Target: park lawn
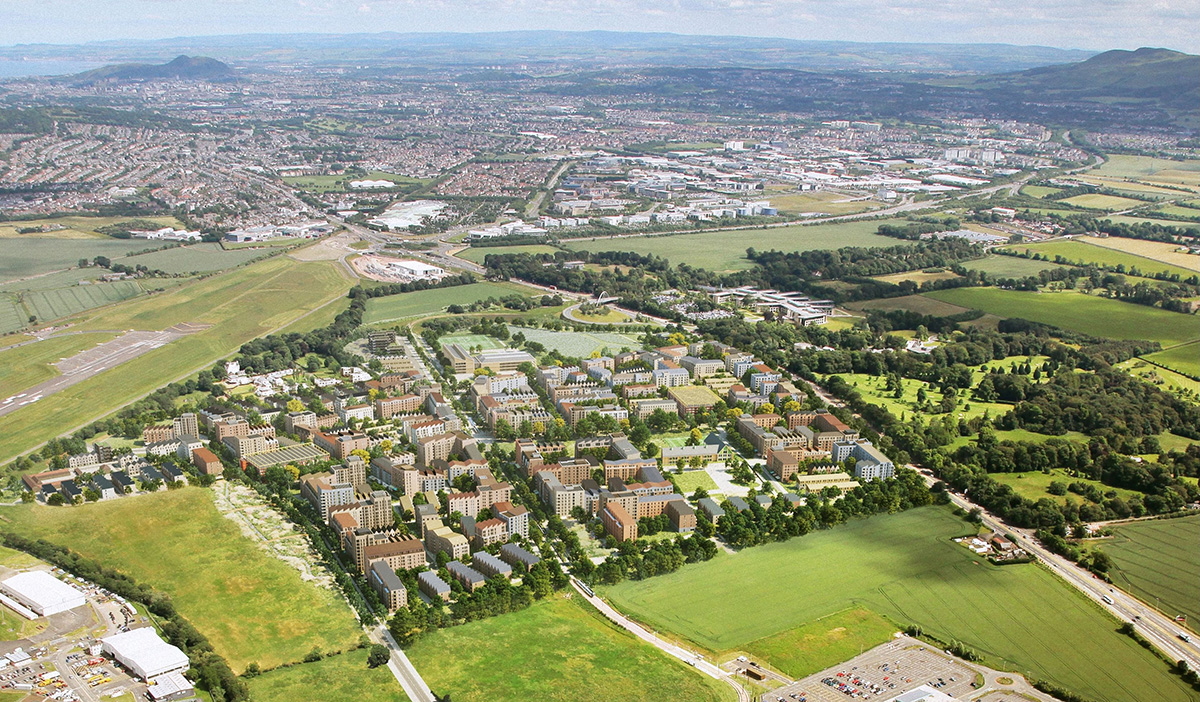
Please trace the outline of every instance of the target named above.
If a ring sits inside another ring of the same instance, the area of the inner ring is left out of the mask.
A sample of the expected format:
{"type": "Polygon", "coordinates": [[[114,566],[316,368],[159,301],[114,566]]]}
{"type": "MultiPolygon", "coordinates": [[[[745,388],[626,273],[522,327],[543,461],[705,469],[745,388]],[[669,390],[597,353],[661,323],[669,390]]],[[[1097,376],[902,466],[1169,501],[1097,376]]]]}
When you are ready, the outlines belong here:
{"type": "Polygon", "coordinates": [[[1147,204],[1139,200],[1103,194],[1085,194],[1059,200],[1061,202],[1082,208],[1112,211],[1125,210],[1147,204]]]}
{"type": "Polygon", "coordinates": [[[498,700],[578,701],[633,702],[654,699],[675,699],[699,702],[730,699],[730,688],[645,644],[604,620],[586,604],[560,594],[536,603],[526,610],[437,631],[421,639],[405,652],[435,693],[452,696],[455,702],[491,702],[498,700]]]}
{"type": "Polygon", "coordinates": [[[970,308],[944,302],[921,295],[911,295],[899,297],[878,299],[861,302],[851,303],[846,306],[856,310],[881,310],[885,311],[904,310],[926,315],[937,316],[951,316],[967,312],[970,308]]]}
{"type": "Polygon", "coordinates": [[[286,257],[276,257],[149,297],[140,297],[96,312],[75,327],[75,331],[123,329],[161,330],[186,321],[212,325],[47,397],[34,404],[0,418],[0,456],[10,458],[78,426],[107,415],[111,411],[174,380],[195,373],[237,350],[244,342],[273,332],[304,317],[310,310],[345,294],[351,284],[332,262],[301,263],[286,257]]]}
{"type": "Polygon", "coordinates": [[[633,320],[630,316],[606,306],[603,312],[596,314],[587,314],[578,309],[572,312],[572,316],[579,320],[596,324],[619,324],[632,322],[633,320]]]}
{"type": "Polygon", "coordinates": [[[904,241],[882,236],[875,233],[880,225],[897,223],[903,220],[873,220],[741,230],[716,231],[658,236],[642,236],[569,240],[561,242],[563,246],[576,251],[627,251],[664,257],[676,265],[683,263],[713,271],[746,270],[755,265],[744,256],[747,248],[793,252],[851,247],[870,247],[877,248],[907,245],[904,241]]]}
{"type": "Polygon", "coordinates": [[[0,259],[0,283],[77,266],[80,259],[92,260],[100,255],[120,262],[127,253],[159,247],[161,243],[144,240],[123,240],[104,238],[54,238],[44,235],[40,237],[25,236],[5,239],[3,243],[4,254],[0,259]]]}
{"type": "MultiPolygon", "coordinates": [[[[1056,241],[1033,244],[1020,244],[1013,247],[1015,251],[1039,253],[1053,259],[1060,256],[1067,262],[1078,265],[1094,264],[1100,266],[1124,266],[1124,270],[1136,269],[1144,276],[1152,276],[1157,273],[1178,274],[1183,279],[1193,276],[1196,272],[1174,265],[1142,256],[1113,247],[1093,243],[1105,240],[1088,238],[1065,241],[1056,241]]],[[[1192,257],[1199,261],[1200,257],[1192,257]]]]}
{"type": "Polygon", "coordinates": [[[608,349],[611,355],[627,348],[633,350],[641,349],[642,344],[636,337],[610,332],[572,331],[554,331],[543,329],[509,326],[509,334],[522,333],[528,341],[540,343],[548,350],[556,350],[570,358],[586,358],[594,352],[608,349]]]}
{"type": "Polygon", "coordinates": [[[1093,542],[1097,548],[1110,556],[1115,566],[1112,574],[1113,582],[1172,617],[1182,614],[1187,615],[1189,628],[1200,633],[1200,551],[1195,547],[1200,541],[1200,515],[1181,518],[1127,523],[1113,527],[1114,537],[1093,542]]]}
{"type": "Polygon", "coordinates": [[[925,283],[958,278],[959,276],[953,272],[948,270],[944,270],[930,273],[919,270],[910,271],[886,275],[877,276],[873,276],[873,279],[878,281],[897,285],[902,282],[909,281],[919,285],[925,283]]]}
{"type": "Polygon", "coordinates": [[[710,493],[716,492],[720,489],[713,478],[704,470],[686,470],[681,473],[669,472],[669,476],[682,494],[689,495],[695,492],[699,487],[710,493]]]}
{"type": "Polygon", "coordinates": [[[74,334],[50,338],[16,348],[0,350],[0,400],[4,399],[54,377],[60,374],[53,364],[59,360],[113,339],[117,335],[110,333],[99,332],[83,334],[74,334]]]}
{"type": "Polygon", "coordinates": [[[838,612],[801,626],[751,642],[745,646],[745,651],[760,660],[765,661],[790,677],[797,680],[850,659],[869,649],[888,641],[900,628],[872,611],[859,608],[854,608],[838,612]]]}
{"type": "Polygon", "coordinates": [[[387,666],[370,669],[367,665],[368,649],[358,649],[337,655],[333,655],[313,663],[299,664],[266,672],[247,681],[252,699],[258,702],[292,702],[296,700],[354,700],[358,702],[408,702],[408,698],[387,666]]]}
{"type": "Polygon", "coordinates": [[[302,581],[297,570],[272,557],[243,535],[236,524],[216,511],[209,489],[187,488],[67,508],[24,505],[5,510],[9,521],[3,527],[30,537],[47,538],[128,575],[169,595],[178,609],[209,641],[237,672],[253,661],[266,668],[299,660],[315,646],[334,651],[354,644],[361,633],[354,616],[339,594],[302,581]]]}
{"type": "Polygon", "coordinates": [[[1200,378],[1200,341],[1178,345],[1164,350],[1145,355],[1144,358],[1152,362],[1193,378],[1200,378]]]}
{"type": "Polygon", "coordinates": [[[1107,486],[1098,481],[1080,477],[1072,477],[1062,470],[1057,469],[1047,473],[1036,471],[1005,473],[989,473],[990,477],[997,482],[1009,486],[1020,495],[1034,502],[1045,497],[1063,505],[1069,500],[1080,503],[1086,500],[1082,496],[1069,492],[1063,496],[1052,495],[1048,490],[1050,483],[1055,481],[1067,484],[1079,482],[1094,486],[1104,495],[1111,493],[1124,500],[1128,500],[1133,497],[1141,497],[1142,493],[1126,489],[1107,486]]]}
{"type": "Polygon", "coordinates": [[[492,247],[471,247],[458,252],[454,256],[482,265],[488,254],[554,254],[561,251],[557,248],[542,244],[535,244],[531,245],[523,245],[492,247]]]}
{"type": "Polygon", "coordinates": [[[1075,292],[1031,292],[974,287],[930,292],[924,296],[943,302],[975,309],[1005,317],[1017,317],[1099,337],[1156,341],[1168,346],[1196,340],[1200,333],[1195,324],[1195,318],[1169,311],[1075,292]]]}
{"type": "Polygon", "coordinates": [[[526,287],[508,283],[479,282],[465,285],[425,290],[368,299],[363,324],[374,324],[442,312],[450,305],[456,304],[465,306],[490,297],[501,298],[516,294],[529,297],[534,291],[526,287]]]}
{"type": "Polygon", "coordinates": [[[782,543],[760,546],[643,581],[629,581],[605,590],[614,605],[656,629],[670,631],[714,651],[744,648],[754,641],[805,625],[850,607],[869,609],[902,626],[915,623],[940,640],[960,640],[983,656],[984,664],[1034,675],[1101,702],[1147,699],[1181,701],[1192,699],[1189,691],[1157,656],[1116,631],[1118,622],[1043,568],[1034,564],[993,566],[950,540],[975,530],[944,507],[927,507],[859,520],[782,543]]]}
{"type": "Polygon", "coordinates": [[[1087,238],[1086,242],[1096,246],[1120,250],[1136,256],[1150,259],[1182,268],[1194,273],[1200,271],[1200,256],[1189,254],[1181,250],[1180,246],[1171,243],[1109,236],[1104,238],[1087,238]]]}

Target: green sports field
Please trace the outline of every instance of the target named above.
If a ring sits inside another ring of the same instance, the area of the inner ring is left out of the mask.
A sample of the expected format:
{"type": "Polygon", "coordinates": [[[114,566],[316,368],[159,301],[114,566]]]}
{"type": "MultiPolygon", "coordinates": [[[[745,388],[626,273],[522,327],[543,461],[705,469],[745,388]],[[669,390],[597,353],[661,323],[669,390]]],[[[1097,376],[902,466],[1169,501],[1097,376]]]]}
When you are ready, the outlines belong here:
{"type": "Polygon", "coordinates": [[[949,539],[974,530],[943,507],[930,507],[858,521],[782,543],[760,546],[644,581],[627,581],[605,592],[617,607],[658,630],[670,631],[715,651],[746,648],[751,642],[792,630],[851,607],[869,609],[901,626],[914,622],[942,640],[960,640],[982,654],[986,663],[1053,681],[1088,698],[1105,702],[1135,699],[1188,700],[1192,695],[1156,656],[1116,632],[1118,621],[1037,565],[992,566],[949,539]]]}
{"type": "Polygon", "coordinates": [[[455,702],[493,702],[499,700],[535,700],[549,702],[577,702],[581,700],[603,700],[607,702],[639,702],[658,698],[701,702],[733,699],[733,691],[726,685],[704,675],[618,629],[585,604],[559,593],[525,610],[438,631],[420,640],[405,652],[437,695],[451,696],[455,702]]]}
{"type": "Polygon", "coordinates": [[[842,222],[818,225],[794,226],[748,230],[722,231],[664,236],[614,238],[600,238],[593,240],[575,240],[562,242],[568,249],[580,251],[627,251],[664,257],[677,265],[682,263],[714,271],[745,270],[753,265],[745,256],[746,248],[754,248],[760,251],[775,250],[791,252],[849,247],[886,247],[904,245],[904,241],[874,234],[880,225],[901,222],[902,220],[842,222]]]}
{"type": "Polygon", "coordinates": [[[455,334],[442,337],[438,340],[442,345],[457,344],[465,348],[479,347],[483,349],[498,349],[506,347],[503,343],[493,337],[477,334],[455,334]]]}
{"type": "Polygon", "coordinates": [[[1011,247],[1018,252],[1030,251],[1043,254],[1052,259],[1059,255],[1068,262],[1076,264],[1091,264],[1115,267],[1124,266],[1125,270],[1136,269],[1145,277],[1161,272],[1180,275],[1182,279],[1195,275],[1195,271],[1123,251],[1078,240],[1057,241],[1033,244],[1021,244],[1011,247]]]}
{"type": "Polygon", "coordinates": [[[1017,291],[974,287],[930,292],[923,295],[936,300],[979,310],[1004,317],[1017,317],[1095,336],[1117,339],[1141,339],[1161,342],[1165,347],[1194,340],[1200,336],[1195,317],[1130,303],[1069,291],[1053,293],[1017,291]]]}
{"type": "Polygon", "coordinates": [[[408,698],[387,666],[371,669],[367,667],[367,649],[359,649],[326,658],[320,661],[277,669],[247,680],[253,700],[257,702],[292,702],[296,700],[354,700],[358,702],[407,702],[408,698]]]}
{"type": "Polygon", "coordinates": [[[339,594],[302,581],[298,571],[275,558],[243,536],[236,524],[217,513],[209,489],[186,488],[67,508],[26,505],[5,509],[6,522],[2,528],[61,544],[169,594],[180,613],[205,635],[236,672],[255,661],[265,668],[300,659],[315,646],[328,650],[343,649],[353,644],[361,632],[352,613],[339,594]]]}
{"type": "Polygon", "coordinates": [[[1129,523],[1113,527],[1114,538],[1096,541],[1096,547],[1108,554],[1115,565],[1114,582],[1146,602],[1157,607],[1169,616],[1187,615],[1189,628],[1200,633],[1200,549],[1200,515],[1182,518],[1129,523]]]}
{"type": "Polygon", "coordinates": [[[531,289],[507,283],[480,282],[467,285],[427,290],[373,298],[368,301],[364,318],[364,324],[373,324],[444,312],[447,307],[453,304],[466,305],[492,297],[500,298],[515,294],[528,296],[535,292],[531,289]]]}

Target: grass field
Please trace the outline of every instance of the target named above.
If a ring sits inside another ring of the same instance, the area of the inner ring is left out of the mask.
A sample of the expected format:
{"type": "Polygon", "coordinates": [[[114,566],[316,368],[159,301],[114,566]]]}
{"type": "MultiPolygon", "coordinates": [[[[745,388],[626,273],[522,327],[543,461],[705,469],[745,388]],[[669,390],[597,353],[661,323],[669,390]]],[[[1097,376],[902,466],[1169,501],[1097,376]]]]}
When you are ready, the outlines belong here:
{"type": "Polygon", "coordinates": [[[670,476],[681,492],[690,496],[697,488],[702,488],[711,493],[719,490],[718,486],[711,476],[705,470],[686,470],[681,473],[670,472],[670,476]]]}
{"type": "Polygon", "coordinates": [[[540,244],[508,246],[498,247],[472,247],[459,252],[454,256],[482,265],[487,255],[492,254],[554,254],[561,250],[551,246],[540,244]]]}
{"type": "Polygon", "coordinates": [[[1080,482],[1094,486],[1104,494],[1114,492],[1122,499],[1128,499],[1142,494],[1135,491],[1107,486],[1098,481],[1070,476],[1060,469],[1047,474],[1040,471],[1034,471],[1019,473],[992,473],[988,474],[997,482],[1009,486],[1021,496],[1035,502],[1040,499],[1046,498],[1061,503],[1071,500],[1079,504],[1085,499],[1080,496],[1069,492],[1064,496],[1055,496],[1048,492],[1049,484],[1054,481],[1065,483],[1080,482]]]}
{"type": "MultiPolygon", "coordinates": [[[[1158,386],[1164,390],[1173,392],[1185,398],[1194,400],[1200,397],[1200,381],[1171,370],[1152,364],[1142,358],[1133,358],[1115,365],[1117,368],[1158,386]]],[[[1176,347],[1172,347],[1171,351],[1191,349],[1191,353],[1200,353],[1195,343],[1176,347]]],[[[1157,356],[1156,353],[1148,356],[1157,356]]]]}
{"type": "Polygon", "coordinates": [[[718,271],[749,269],[753,264],[744,256],[747,248],[791,252],[848,247],[886,247],[904,245],[903,241],[874,234],[880,225],[898,222],[902,220],[844,222],[820,225],[796,226],[749,230],[722,231],[666,236],[616,238],[565,241],[562,245],[576,251],[631,251],[641,254],[662,256],[675,264],[686,263],[692,266],[718,271]]]}
{"type": "Polygon", "coordinates": [[[1140,200],[1100,194],[1086,194],[1063,199],[1060,202],[1083,208],[1111,211],[1118,211],[1133,208],[1145,204],[1140,200]]]}
{"type": "MultiPolygon", "coordinates": [[[[96,231],[100,228],[131,221],[131,217],[104,217],[70,216],[35,220],[6,222],[0,223],[0,238],[41,238],[45,237],[57,239],[97,239],[110,240],[109,236],[96,231]],[[17,229],[25,229],[35,227],[44,227],[52,230],[41,233],[20,234],[17,229]]],[[[152,221],[161,227],[171,226],[178,229],[184,225],[169,215],[158,217],[138,217],[137,219],[152,221]]],[[[147,241],[142,240],[142,246],[146,247],[147,241]]]]}
{"type": "Polygon", "coordinates": [[[23,237],[3,240],[4,254],[0,259],[0,283],[76,266],[81,258],[91,259],[101,256],[120,261],[128,253],[155,247],[155,243],[142,240],[126,240],[91,238],[68,239],[23,237]]]}
{"type": "MultiPolygon", "coordinates": [[[[918,392],[921,387],[925,388],[928,401],[936,405],[943,398],[943,393],[932,385],[919,380],[904,378],[900,379],[904,395],[898,399],[886,390],[886,377],[840,372],[841,377],[861,394],[865,400],[873,404],[881,405],[898,418],[904,415],[911,417],[916,414],[918,392]]],[[[969,393],[960,393],[954,413],[968,419],[987,414],[994,418],[1006,413],[1012,409],[1012,404],[979,402],[971,399],[969,393]]]]}
{"type": "MultiPolygon", "coordinates": [[[[1070,263],[1088,265],[1124,266],[1126,271],[1135,268],[1143,275],[1151,275],[1161,272],[1180,275],[1184,280],[1197,272],[1158,260],[1145,257],[1113,247],[1094,244],[1107,239],[1086,238],[1067,241],[1056,241],[1033,244],[1020,244],[1013,247],[1015,251],[1040,253],[1052,259],[1058,255],[1070,263]]],[[[1199,261],[1200,257],[1190,257],[1199,261]]]]}
{"type": "Polygon", "coordinates": [[[1200,160],[1173,160],[1143,156],[1116,154],[1110,154],[1107,161],[1091,173],[1117,177],[1132,178],[1181,185],[1200,186],[1200,160]]]}
{"type": "Polygon", "coordinates": [[[151,269],[162,270],[168,273],[208,272],[229,269],[269,254],[270,250],[252,249],[225,250],[219,243],[202,243],[186,246],[182,246],[130,257],[117,261],[131,266],[143,265],[151,269]]]}
{"type": "Polygon", "coordinates": [[[467,305],[491,297],[501,298],[514,294],[527,296],[535,291],[514,284],[482,282],[463,286],[427,290],[375,298],[368,300],[363,324],[373,324],[442,312],[451,304],[467,305]]]}
{"type": "Polygon", "coordinates": [[[1109,237],[1105,238],[1087,238],[1087,242],[1096,246],[1120,250],[1136,256],[1150,259],[1182,268],[1194,272],[1200,272],[1200,256],[1190,254],[1180,251],[1180,247],[1170,243],[1118,237],[1109,237]]]}
{"type": "Polygon", "coordinates": [[[59,360],[114,338],[114,333],[91,333],[66,335],[47,339],[16,348],[0,350],[0,399],[4,399],[51,378],[59,374],[52,364],[59,360]]]}
{"type": "Polygon", "coordinates": [[[852,309],[868,310],[872,309],[888,311],[895,310],[906,310],[926,315],[937,316],[950,316],[968,311],[968,308],[934,299],[921,295],[911,295],[900,297],[879,299],[847,304],[852,309]]]}
{"type": "Polygon", "coordinates": [[[898,284],[906,281],[910,281],[919,285],[923,283],[957,278],[959,276],[951,271],[947,270],[932,273],[916,270],[887,275],[875,276],[872,279],[893,284],[898,284]]]}
{"type": "Polygon", "coordinates": [[[440,343],[444,346],[450,344],[458,344],[465,348],[479,347],[483,349],[498,349],[506,347],[503,343],[496,339],[489,336],[476,334],[456,334],[439,338],[440,343]]]}
{"type": "Polygon", "coordinates": [[[1200,378],[1200,342],[1171,347],[1156,353],[1147,354],[1144,358],[1158,364],[1193,378],[1200,378]]]}
{"type": "Polygon", "coordinates": [[[0,335],[18,331],[26,327],[28,323],[28,316],[23,308],[12,295],[0,294],[0,335]]]}
{"type": "Polygon", "coordinates": [[[25,309],[41,323],[63,318],[80,312],[133,298],[142,293],[144,289],[135,281],[126,280],[112,282],[96,283],[25,293],[23,299],[25,309]]]}
{"type": "Polygon", "coordinates": [[[899,627],[867,609],[856,608],[838,612],[801,626],[751,642],[744,649],[757,659],[770,661],[771,665],[794,679],[802,678],[857,656],[863,651],[888,641],[899,627]]]}
{"type": "Polygon", "coordinates": [[[778,193],[774,192],[764,193],[764,197],[769,197],[771,204],[784,214],[816,213],[824,213],[832,215],[853,214],[879,208],[882,203],[873,199],[855,199],[848,201],[847,195],[826,191],[816,191],[803,193],[778,193]]]}
{"type": "Polygon", "coordinates": [[[1012,278],[1025,277],[1035,275],[1044,270],[1063,267],[1058,264],[1042,261],[1037,261],[1008,256],[990,255],[980,259],[963,262],[962,265],[969,270],[976,270],[993,277],[1012,278]]]}
{"type": "Polygon", "coordinates": [[[1020,193],[1032,197],[1041,198],[1061,192],[1062,188],[1043,186],[1027,185],[1020,188],[1020,193]]]}
{"type": "Polygon", "coordinates": [[[1015,291],[975,287],[931,292],[924,295],[939,301],[971,308],[1005,317],[1018,317],[1099,337],[1118,339],[1145,339],[1169,346],[1195,340],[1200,334],[1193,317],[1163,310],[1075,292],[1044,293],[1015,291]]]}
{"type": "Polygon", "coordinates": [[[528,700],[568,702],[603,699],[607,702],[637,702],[654,699],[673,699],[700,702],[732,699],[733,693],[727,686],[662,653],[603,620],[585,604],[556,595],[522,611],[441,630],[420,640],[406,653],[436,694],[452,696],[455,702],[492,702],[496,700],[528,700]]]}
{"type": "Polygon", "coordinates": [[[1158,219],[1141,216],[1117,215],[1102,217],[1109,221],[1117,223],[1136,224],[1147,222],[1163,226],[1177,227],[1184,229],[1192,228],[1195,229],[1200,229],[1200,224],[1193,222],[1187,222],[1174,220],[1158,219]]]}
{"type": "Polygon", "coordinates": [[[358,702],[407,702],[408,698],[388,668],[384,666],[373,669],[367,668],[367,649],[360,649],[323,659],[318,662],[277,669],[247,680],[253,700],[257,702],[292,702],[296,700],[354,700],[358,702]]]}
{"type": "Polygon", "coordinates": [[[1095,542],[1096,546],[1110,556],[1115,565],[1114,582],[1146,602],[1156,606],[1169,616],[1187,615],[1189,628],[1200,633],[1200,551],[1195,547],[1200,541],[1200,515],[1176,519],[1139,522],[1120,525],[1113,528],[1114,538],[1095,542]]]}
{"type": "Polygon", "coordinates": [[[640,349],[641,345],[637,338],[616,333],[602,332],[556,331],[509,326],[510,333],[521,332],[527,340],[543,344],[547,350],[557,350],[565,356],[573,358],[585,358],[595,351],[601,351],[606,348],[615,354],[623,348],[640,349]]]}
{"type": "Polygon", "coordinates": [[[714,651],[746,648],[751,642],[792,630],[851,607],[869,609],[900,625],[915,623],[942,640],[960,640],[984,656],[985,663],[1045,678],[1094,700],[1111,702],[1135,699],[1188,700],[1192,695],[1158,658],[1115,630],[1118,623],[1050,573],[1036,565],[992,566],[949,539],[975,530],[945,508],[929,507],[854,522],[787,542],[756,547],[644,581],[627,581],[606,591],[615,605],[655,628],[676,633],[714,651]],[[740,600],[759,603],[755,606],[729,606],[740,600]]]}
{"type": "Polygon", "coordinates": [[[187,488],[64,509],[29,505],[6,509],[6,529],[54,541],[129,575],[170,595],[177,608],[212,644],[237,672],[254,660],[264,667],[299,660],[316,645],[327,651],[352,646],[361,632],[351,611],[338,593],[303,582],[297,570],[267,554],[242,535],[235,523],[218,514],[208,490],[187,488]]]}
{"type": "Polygon", "coordinates": [[[120,329],[162,330],[184,321],[211,324],[209,328],[187,336],[0,418],[0,456],[11,458],[49,438],[67,432],[179,377],[196,371],[235,351],[242,343],[289,325],[325,302],[344,295],[351,284],[332,263],[301,263],[285,257],[277,257],[150,297],[141,297],[97,312],[75,327],[75,332],[120,329]]]}

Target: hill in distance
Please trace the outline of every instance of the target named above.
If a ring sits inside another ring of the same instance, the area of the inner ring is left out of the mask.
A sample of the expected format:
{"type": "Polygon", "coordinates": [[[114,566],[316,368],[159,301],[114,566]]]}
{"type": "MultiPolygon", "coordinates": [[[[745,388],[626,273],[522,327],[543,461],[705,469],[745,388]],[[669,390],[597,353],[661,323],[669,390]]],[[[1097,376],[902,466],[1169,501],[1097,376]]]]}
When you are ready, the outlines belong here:
{"type": "Polygon", "coordinates": [[[206,57],[194,57],[182,55],[165,64],[126,63],[106,66],[75,75],[68,80],[84,84],[104,81],[167,80],[204,80],[208,81],[227,80],[234,76],[233,68],[221,61],[206,57]]]}

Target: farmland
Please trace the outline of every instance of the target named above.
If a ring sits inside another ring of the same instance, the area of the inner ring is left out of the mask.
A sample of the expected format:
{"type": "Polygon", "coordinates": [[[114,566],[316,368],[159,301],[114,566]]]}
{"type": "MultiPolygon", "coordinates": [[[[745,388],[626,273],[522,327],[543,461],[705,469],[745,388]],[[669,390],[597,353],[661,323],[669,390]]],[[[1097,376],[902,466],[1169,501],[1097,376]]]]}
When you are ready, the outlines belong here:
{"type": "Polygon", "coordinates": [[[1142,339],[1156,341],[1168,346],[1196,339],[1197,330],[1192,317],[1159,309],[1073,292],[1046,293],[1003,290],[992,288],[961,288],[925,293],[927,297],[943,302],[981,310],[985,312],[1007,317],[1017,316],[1032,321],[1096,336],[1117,339],[1142,339]]]}
{"type": "Polygon", "coordinates": [[[655,628],[675,633],[714,651],[748,648],[753,642],[810,624],[850,606],[869,609],[901,626],[914,622],[939,639],[962,641],[982,655],[986,663],[1048,679],[1086,697],[1104,702],[1133,699],[1187,700],[1191,695],[1156,656],[1115,631],[1117,623],[1079,594],[1036,565],[992,566],[949,540],[973,529],[943,508],[930,507],[857,521],[786,542],[761,546],[644,581],[628,581],[606,591],[616,606],[655,628]],[[728,607],[728,603],[738,593],[751,593],[768,607],[728,607]]]}
{"type": "Polygon", "coordinates": [[[386,665],[370,670],[367,665],[367,649],[358,649],[338,655],[331,656],[314,663],[301,664],[266,672],[247,681],[253,699],[259,702],[288,702],[305,699],[336,700],[354,700],[358,702],[407,702],[408,698],[386,665]]]}
{"type": "Polygon", "coordinates": [[[1113,527],[1114,537],[1110,540],[1097,541],[1095,546],[1110,556],[1115,566],[1114,581],[1148,603],[1154,604],[1170,616],[1187,614],[1189,626],[1195,631],[1200,631],[1200,552],[1195,548],[1200,539],[1200,515],[1185,518],[1129,523],[1113,527]]]}
{"type": "Polygon", "coordinates": [[[1110,211],[1116,211],[1129,209],[1145,204],[1138,200],[1109,195],[1097,194],[1085,194],[1063,199],[1060,202],[1083,208],[1110,211]]]}
{"type": "Polygon", "coordinates": [[[1065,241],[1057,241],[1016,246],[1015,251],[1039,253],[1053,259],[1060,256],[1070,263],[1086,265],[1091,264],[1114,267],[1123,266],[1125,271],[1136,269],[1143,275],[1153,275],[1160,272],[1180,275],[1183,280],[1194,275],[1195,271],[1121,250],[1114,246],[1106,246],[1093,243],[1108,240],[1087,238],[1065,241]]]}
{"type": "Polygon", "coordinates": [[[527,288],[507,283],[480,282],[462,286],[427,290],[373,298],[368,301],[364,318],[364,324],[373,324],[443,312],[450,304],[468,305],[474,302],[492,297],[500,298],[515,294],[527,296],[533,291],[527,288]]]}
{"type": "Polygon", "coordinates": [[[1102,175],[1160,182],[1170,184],[1200,186],[1200,160],[1174,160],[1143,156],[1116,154],[1109,154],[1106,162],[1091,172],[1102,175]]]}
{"type": "Polygon", "coordinates": [[[587,699],[602,699],[608,702],[638,702],[649,699],[668,698],[700,702],[730,699],[732,693],[726,686],[687,667],[599,618],[585,604],[556,596],[522,611],[440,630],[418,641],[407,653],[432,689],[440,695],[451,695],[456,702],[490,702],[494,700],[536,700],[570,702],[587,699]]]}
{"type": "Polygon", "coordinates": [[[962,265],[969,270],[975,270],[993,277],[1008,278],[1016,278],[1037,275],[1040,271],[1055,268],[1062,268],[1060,265],[1044,261],[1037,261],[1015,257],[995,255],[993,254],[981,259],[963,262],[962,265]]]}
{"type": "Polygon", "coordinates": [[[1200,271],[1200,256],[1190,254],[1180,251],[1177,245],[1163,242],[1115,237],[1089,238],[1087,242],[1098,246],[1123,251],[1135,256],[1155,260],[1195,272],[1200,271]]]}
{"type": "Polygon", "coordinates": [[[607,348],[614,353],[619,351],[623,348],[640,349],[642,344],[634,337],[613,333],[569,331],[554,331],[530,328],[509,327],[510,333],[520,332],[530,341],[542,344],[549,350],[556,350],[569,358],[586,358],[593,352],[607,348]]]}
{"type": "Polygon", "coordinates": [[[830,224],[782,227],[752,230],[716,231],[666,236],[644,236],[563,241],[563,245],[575,251],[627,251],[664,257],[677,265],[682,263],[714,271],[745,270],[753,265],[744,255],[747,248],[791,252],[848,247],[887,247],[901,245],[905,242],[874,234],[879,226],[900,220],[878,220],[845,222],[830,224]]]}
{"type": "Polygon", "coordinates": [[[862,310],[873,309],[888,311],[895,310],[906,310],[925,315],[940,316],[950,316],[968,311],[969,308],[944,302],[921,295],[912,295],[900,297],[879,299],[849,304],[849,308],[862,310]]]}
{"type": "Polygon", "coordinates": [[[1169,348],[1162,351],[1146,355],[1145,358],[1157,364],[1194,378],[1200,378],[1200,343],[1190,343],[1169,348]]]}
{"type": "Polygon", "coordinates": [[[814,192],[797,193],[769,194],[771,204],[784,214],[815,213],[823,213],[833,215],[852,214],[878,208],[880,203],[871,199],[849,198],[842,194],[825,191],[812,191],[814,192]]]}
{"type": "Polygon", "coordinates": [[[1020,193],[1032,197],[1041,198],[1062,192],[1061,188],[1042,186],[1026,185],[1021,188],[1020,193]]]}
{"type": "Polygon", "coordinates": [[[217,243],[204,243],[185,246],[181,246],[130,257],[116,262],[131,266],[142,265],[152,270],[160,270],[171,273],[209,272],[228,269],[269,254],[270,250],[252,249],[225,250],[217,243]]]}
{"type": "Polygon", "coordinates": [[[551,246],[539,244],[523,245],[496,247],[472,247],[459,252],[454,256],[482,265],[487,255],[492,254],[554,254],[561,250],[551,246]]]}
{"type": "Polygon", "coordinates": [[[326,650],[345,648],[356,641],[360,632],[353,615],[339,594],[302,581],[297,570],[272,557],[244,537],[234,522],[225,518],[215,508],[209,490],[188,488],[63,509],[26,504],[7,510],[8,528],[28,536],[48,538],[169,594],[177,608],[239,672],[251,661],[267,667],[301,659],[314,645],[326,650]]]}
{"type": "Polygon", "coordinates": [[[80,259],[93,259],[98,256],[119,259],[128,253],[157,247],[162,245],[142,240],[125,240],[92,238],[80,239],[30,238],[9,239],[4,241],[4,256],[0,258],[0,283],[71,267],[77,266],[80,259]]]}
{"type": "Polygon", "coordinates": [[[87,310],[132,298],[144,292],[137,281],[124,280],[112,282],[83,285],[32,292],[23,295],[23,302],[26,310],[42,322],[63,318],[87,310]]]}
{"type": "Polygon", "coordinates": [[[917,271],[909,271],[887,275],[875,276],[872,279],[893,284],[898,284],[902,282],[909,281],[919,285],[924,283],[958,278],[959,276],[951,271],[947,270],[933,272],[917,271]]]}

